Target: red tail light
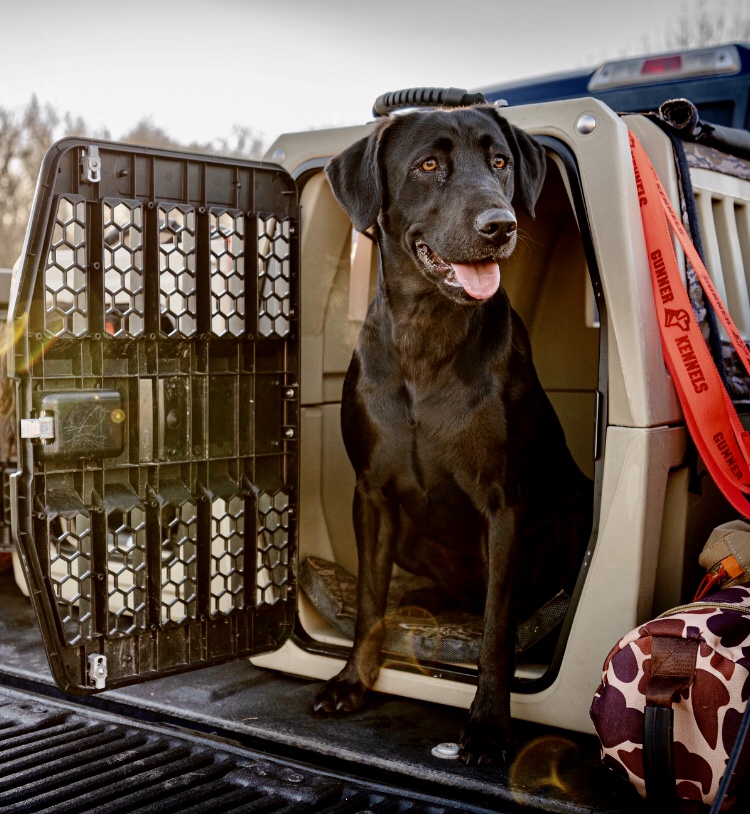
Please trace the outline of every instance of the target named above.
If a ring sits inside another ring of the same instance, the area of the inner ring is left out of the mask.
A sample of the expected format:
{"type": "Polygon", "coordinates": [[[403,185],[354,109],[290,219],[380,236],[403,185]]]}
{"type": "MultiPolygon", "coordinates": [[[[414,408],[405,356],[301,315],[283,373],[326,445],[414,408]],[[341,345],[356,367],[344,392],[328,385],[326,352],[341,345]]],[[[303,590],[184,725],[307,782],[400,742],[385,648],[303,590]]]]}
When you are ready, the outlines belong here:
{"type": "Polygon", "coordinates": [[[662,82],[669,79],[701,77],[739,73],[741,69],[741,60],[736,45],[723,45],[706,48],[650,56],[629,58],[603,63],[593,74],[588,86],[591,91],[601,91],[611,88],[662,82]]]}
{"type": "Polygon", "coordinates": [[[682,59],[680,55],[672,55],[663,57],[648,59],[644,61],[641,70],[641,74],[658,74],[679,71],[682,67],[682,59]]]}

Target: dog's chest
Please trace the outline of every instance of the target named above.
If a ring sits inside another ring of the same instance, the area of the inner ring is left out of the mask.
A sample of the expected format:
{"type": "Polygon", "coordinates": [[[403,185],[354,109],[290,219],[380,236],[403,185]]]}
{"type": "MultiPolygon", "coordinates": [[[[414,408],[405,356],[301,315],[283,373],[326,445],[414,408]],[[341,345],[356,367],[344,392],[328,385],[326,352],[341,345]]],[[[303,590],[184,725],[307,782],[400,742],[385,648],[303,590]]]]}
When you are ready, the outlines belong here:
{"type": "MultiPolygon", "coordinates": [[[[477,415],[477,410],[465,410],[454,388],[420,387],[411,382],[404,382],[401,388],[400,408],[379,422],[378,440],[370,460],[374,466],[375,480],[394,488],[400,502],[413,521],[434,539],[464,539],[465,524],[487,503],[486,491],[497,479],[498,460],[504,456],[497,451],[503,446],[496,432],[491,440],[479,427],[487,421],[477,415]]],[[[385,398],[392,408],[396,400],[385,398]]]]}
{"type": "Polygon", "coordinates": [[[432,470],[435,475],[442,470],[451,474],[458,469],[468,474],[477,474],[496,459],[499,449],[506,445],[507,429],[502,404],[490,393],[480,396],[471,388],[452,377],[444,381],[438,380],[428,386],[407,381],[404,386],[408,396],[406,407],[408,431],[404,440],[414,459],[414,464],[422,472],[432,470]]]}

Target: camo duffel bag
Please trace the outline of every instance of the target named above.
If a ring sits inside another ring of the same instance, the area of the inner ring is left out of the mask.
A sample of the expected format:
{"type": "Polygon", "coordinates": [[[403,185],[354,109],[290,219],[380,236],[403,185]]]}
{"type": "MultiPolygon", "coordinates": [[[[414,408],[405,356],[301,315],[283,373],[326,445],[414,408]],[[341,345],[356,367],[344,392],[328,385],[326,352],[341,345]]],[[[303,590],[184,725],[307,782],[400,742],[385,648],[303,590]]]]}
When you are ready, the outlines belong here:
{"type": "MultiPolygon", "coordinates": [[[[675,608],[625,635],[606,658],[601,682],[590,711],[600,741],[603,763],[628,779],[659,811],[675,810],[679,799],[711,805],[715,797],[738,733],[750,690],[750,586],[739,585],[708,595],[702,600],[675,608]]],[[[728,790],[727,801],[732,800],[747,769],[749,739],[744,748],[728,790]]]]}

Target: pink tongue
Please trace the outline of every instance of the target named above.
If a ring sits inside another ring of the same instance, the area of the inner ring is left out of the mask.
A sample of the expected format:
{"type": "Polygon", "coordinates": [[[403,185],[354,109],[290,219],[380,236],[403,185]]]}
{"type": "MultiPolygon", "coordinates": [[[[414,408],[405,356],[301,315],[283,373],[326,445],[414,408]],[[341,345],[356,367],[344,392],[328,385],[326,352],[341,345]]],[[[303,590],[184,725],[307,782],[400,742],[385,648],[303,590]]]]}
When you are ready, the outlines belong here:
{"type": "Polygon", "coordinates": [[[497,262],[486,260],[475,263],[468,264],[450,263],[456,276],[466,292],[473,298],[481,300],[488,299],[494,295],[500,284],[500,271],[497,262]]]}

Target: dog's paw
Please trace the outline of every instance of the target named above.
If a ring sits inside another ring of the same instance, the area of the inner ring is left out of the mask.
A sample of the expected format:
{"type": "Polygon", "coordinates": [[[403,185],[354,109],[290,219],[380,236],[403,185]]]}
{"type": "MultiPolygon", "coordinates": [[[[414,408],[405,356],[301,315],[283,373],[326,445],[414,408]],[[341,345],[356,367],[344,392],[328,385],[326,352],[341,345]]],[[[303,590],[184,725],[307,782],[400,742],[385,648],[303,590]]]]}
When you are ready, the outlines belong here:
{"type": "Polygon", "coordinates": [[[469,720],[459,742],[459,756],[467,765],[488,766],[496,766],[503,767],[507,765],[511,752],[511,734],[495,721],[491,723],[474,720],[469,720]]]}
{"type": "Polygon", "coordinates": [[[361,708],[368,688],[360,681],[353,681],[337,676],[327,682],[315,697],[313,708],[314,712],[331,713],[349,713],[361,708]]]}

